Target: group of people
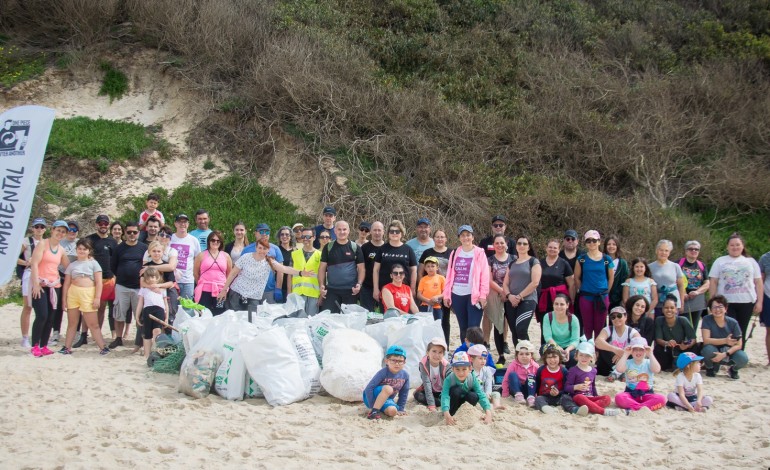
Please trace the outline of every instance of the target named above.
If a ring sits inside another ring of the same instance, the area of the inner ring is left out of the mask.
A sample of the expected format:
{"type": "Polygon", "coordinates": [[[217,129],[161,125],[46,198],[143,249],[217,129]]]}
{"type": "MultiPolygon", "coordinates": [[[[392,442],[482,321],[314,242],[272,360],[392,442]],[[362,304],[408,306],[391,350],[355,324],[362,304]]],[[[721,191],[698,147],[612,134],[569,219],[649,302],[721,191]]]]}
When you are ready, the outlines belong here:
{"type": "MultiPolygon", "coordinates": [[[[471,328],[481,327],[481,344],[488,346],[492,334],[499,365],[507,362],[509,334],[514,346],[528,340],[532,317],[541,325],[540,351],[550,346],[559,350],[568,366],[576,365],[581,336],[594,341],[598,352],[596,370],[612,380],[625,378],[617,365],[626,347],[638,336],[653,346],[653,355],[664,370],[671,369],[682,351],[703,352],[709,376],[720,363],[728,363],[733,379],[748,361],[744,348],[752,314],[761,314],[764,326],[770,323],[769,281],[770,252],[757,261],[745,254],[744,242],[737,233],[728,238],[727,255],[718,258],[709,270],[699,257],[700,245],[696,240],[685,243],[685,256],[675,262],[669,259],[674,247],[668,239],[658,242],[653,262],[641,257],[625,260],[618,237],[589,230],[580,238],[576,230],[567,230],[562,239],[547,240],[544,256],[538,257],[530,236],[508,237],[505,216],[493,216],[489,235],[479,241],[472,226],[463,224],[456,231],[459,246],[451,248],[447,231],[433,228],[428,218],[418,218],[414,237],[409,239],[402,221],[359,223],[354,236],[347,221],[337,220],[334,207],[324,207],[321,225],[306,227],[301,223],[279,227],[273,244],[269,225],[256,224],[251,244],[245,222],[235,224],[228,244],[222,231],[210,229],[211,219],[206,209],[197,210],[192,219],[183,213],[175,215],[173,225],[167,225],[156,194],[150,194],[138,221],[122,224],[100,214],[96,219],[97,232],[80,239],[77,221],[55,221],[46,239],[46,220],[33,219],[31,236],[24,240],[18,262],[25,301],[21,320],[22,344],[38,357],[50,354],[49,341],[59,341],[64,311],[69,321],[61,353],[66,354],[88,342],[88,329],[103,353],[120,346],[134,317],[138,330],[134,347],[148,349],[152,340],[174,317],[180,297],[193,299],[217,315],[228,309],[255,309],[259,304],[283,302],[291,292],[303,298],[305,314],[312,316],[323,308],[338,314],[342,304],[359,303],[369,311],[381,310],[387,315],[428,312],[442,322],[445,343],[449,345],[450,311],[456,316],[462,344],[471,328]],[[108,308],[112,339],[108,346],[99,333],[108,308]],[[36,315],[29,338],[29,320],[32,309],[36,315]],[[695,333],[700,323],[703,334],[699,343],[695,333]]],[[[770,333],[765,341],[770,354],[770,333]]]]}

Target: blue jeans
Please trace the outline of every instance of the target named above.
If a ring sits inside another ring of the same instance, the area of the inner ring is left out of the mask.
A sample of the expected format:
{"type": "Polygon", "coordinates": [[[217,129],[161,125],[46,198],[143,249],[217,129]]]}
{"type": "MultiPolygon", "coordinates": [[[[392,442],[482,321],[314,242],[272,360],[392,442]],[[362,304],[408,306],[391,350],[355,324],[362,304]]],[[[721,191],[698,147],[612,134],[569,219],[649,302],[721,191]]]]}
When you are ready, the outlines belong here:
{"type": "Polygon", "coordinates": [[[434,321],[437,320],[442,320],[443,318],[443,310],[439,307],[440,308],[435,308],[430,305],[421,305],[419,309],[421,312],[432,313],[433,315],[434,321]]]}
{"type": "Polygon", "coordinates": [[[179,296],[181,298],[194,299],[194,283],[178,283],[180,291],[179,296]]]}
{"type": "Polygon", "coordinates": [[[480,327],[483,312],[484,311],[471,303],[471,295],[458,296],[452,292],[451,297],[452,303],[451,307],[457,318],[460,330],[460,339],[461,343],[465,343],[465,335],[468,328],[473,327],[480,327]]]}
{"type": "Polygon", "coordinates": [[[512,373],[508,375],[509,387],[509,391],[513,396],[517,393],[522,393],[525,397],[534,396],[536,395],[535,382],[535,376],[529,375],[525,381],[521,381],[516,373],[512,373]]]}
{"type": "MultiPolygon", "coordinates": [[[[714,368],[714,364],[711,359],[715,353],[720,352],[720,349],[727,349],[727,347],[719,347],[712,345],[704,345],[701,351],[701,355],[704,357],[705,367],[708,369],[714,368]]],[[[740,369],[746,366],[749,360],[748,356],[743,350],[739,350],[731,356],[729,360],[733,368],[736,370],[740,369]]]]}

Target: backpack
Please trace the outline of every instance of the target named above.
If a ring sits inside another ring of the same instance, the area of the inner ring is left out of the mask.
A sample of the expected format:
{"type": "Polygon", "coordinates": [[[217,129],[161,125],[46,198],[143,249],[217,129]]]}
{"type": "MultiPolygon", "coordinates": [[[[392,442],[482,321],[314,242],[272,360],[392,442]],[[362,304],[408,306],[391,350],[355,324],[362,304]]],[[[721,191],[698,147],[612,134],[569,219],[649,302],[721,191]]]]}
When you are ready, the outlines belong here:
{"type": "MultiPolygon", "coordinates": [[[[333,243],[336,245],[336,240],[332,240],[323,247],[323,250],[326,255],[327,259],[328,259],[329,254],[330,250],[329,246],[333,243]]],[[[355,257],[355,252],[357,251],[358,247],[355,241],[349,239],[348,244],[350,245],[355,257]]]]}
{"type": "MultiPolygon", "coordinates": [[[[608,260],[609,257],[605,254],[603,256],[603,260],[605,268],[605,272],[607,279],[608,283],[610,278],[609,274],[610,266],[611,261],[608,260]]],[[[584,264],[586,260],[587,254],[585,253],[580,255],[579,255],[577,260],[582,264],[584,264]]]]}
{"type": "MultiPolygon", "coordinates": [[[[696,260],[697,265],[701,272],[704,273],[705,271],[705,266],[704,264],[700,259],[696,260]]],[[[686,258],[681,258],[678,262],[679,266],[682,267],[686,261],[686,258]]]]}
{"type": "MultiPolygon", "coordinates": [[[[17,264],[16,267],[15,272],[18,278],[22,279],[24,271],[26,270],[26,267],[17,264]]],[[[36,245],[33,237],[29,236],[28,239],[28,244],[31,248],[33,252],[36,245]]],[[[18,259],[26,260],[23,252],[19,254],[18,259]]]]}

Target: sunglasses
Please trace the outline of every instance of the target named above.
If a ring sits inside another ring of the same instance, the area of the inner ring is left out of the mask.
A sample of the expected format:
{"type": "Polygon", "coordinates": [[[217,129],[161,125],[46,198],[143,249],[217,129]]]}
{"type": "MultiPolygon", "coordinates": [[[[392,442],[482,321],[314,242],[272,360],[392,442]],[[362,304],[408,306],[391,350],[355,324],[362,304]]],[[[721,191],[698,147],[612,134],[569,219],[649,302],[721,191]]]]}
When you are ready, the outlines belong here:
{"type": "Polygon", "coordinates": [[[573,237],[565,237],[564,240],[567,241],[574,241],[577,239],[573,237]]]}
{"type": "Polygon", "coordinates": [[[393,271],[391,274],[394,276],[404,276],[405,274],[405,272],[403,271],[393,271]]]}
{"type": "Polygon", "coordinates": [[[499,223],[497,224],[493,224],[492,227],[495,228],[501,228],[505,227],[505,224],[499,223]]]}
{"type": "Polygon", "coordinates": [[[70,232],[71,232],[75,233],[79,231],[78,229],[73,227],[69,227],[68,230],[70,232]]]}
{"type": "Polygon", "coordinates": [[[139,233],[139,231],[132,230],[128,230],[127,229],[126,234],[131,235],[135,235],[139,233]]]}
{"type": "Polygon", "coordinates": [[[322,235],[318,238],[323,239],[329,239],[332,238],[328,235],[322,235]]]}
{"type": "Polygon", "coordinates": [[[157,235],[161,238],[171,238],[171,234],[168,234],[164,232],[161,232],[157,235]]]}
{"type": "Polygon", "coordinates": [[[259,230],[258,233],[264,235],[269,235],[270,233],[270,231],[268,230],[259,230]]]}
{"type": "Polygon", "coordinates": [[[699,248],[691,247],[686,249],[688,250],[686,251],[690,251],[699,252],[700,250],[699,248]]]}
{"type": "Polygon", "coordinates": [[[387,232],[390,234],[400,234],[402,233],[400,229],[391,229],[387,232]]]}
{"type": "Polygon", "coordinates": [[[610,320],[620,319],[624,317],[624,316],[625,315],[616,313],[617,314],[611,314],[610,316],[610,320]]]}
{"type": "Polygon", "coordinates": [[[293,229],[293,232],[296,233],[301,233],[303,229],[303,227],[301,227],[299,228],[293,229]]]}
{"type": "Polygon", "coordinates": [[[529,244],[529,243],[525,241],[526,242],[516,242],[517,245],[522,246],[528,246],[529,244]]]}
{"type": "Polygon", "coordinates": [[[108,226],[110,225],[109,222],[100,222],[96,224],[99,226],[108,226]]]}
{"type": "Polygon", "coordinates": [[[597,243],[600,241],[597,239],[590,238],[585,240],[585,243],[590,244],[597,243]]]}
{"type": "Polygon", "coordinates": [[[365,232],[369,233],[370,231],[370,229],[368,228],[359,228],[359,230],[365,232]]]}
{"type": "Polygon", "coordinates": [[[46,229],[46,226],[42,225],[36,225],[32,228],[37,229],[44,229],[42,230],[46,229]]]}
{"type": "Polygon", "coordinates": [[[209,244],[214,243],[222,243],[222,241],[218,239],[211,239],[209,242],[209,244]]]}
{"type": "MultiPolygon", "coordinates": [[[[311,235],[305,235],[301,236],[301,239],[305,240],[309,240],[313,238],[313,236],[311,235]]],[[[330,238],[328,236],[324,238],[330,238]]],[[[325,237],[321,237],[323,238],[325,237]]]]}

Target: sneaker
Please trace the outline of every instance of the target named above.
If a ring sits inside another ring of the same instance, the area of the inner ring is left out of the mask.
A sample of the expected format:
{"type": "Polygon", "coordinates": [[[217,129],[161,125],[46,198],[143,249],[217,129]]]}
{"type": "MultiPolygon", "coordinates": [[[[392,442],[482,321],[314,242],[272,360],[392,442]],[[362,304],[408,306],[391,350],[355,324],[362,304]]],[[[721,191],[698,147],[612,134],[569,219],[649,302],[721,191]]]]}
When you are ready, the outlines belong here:
{"type": "Polygon", "coordinates": [[[31,348],[31,344],[29,340],[29,337],[25,336],[22,338],[21,345],[24,348],[31,348]]]}
{"type": "Polygon", "coordinates": [[[541,408],[541,412],[545,414],[551,414],[555,413],[556,409],[554,407],[547,405],[546,405],[541,408]]]}
{"type": "Polygon", "coordinates": [[[575,412],[578,416],[584,417],[588,415],[589,414],[589,410],[587,406],[583,405],[576,409],[575,412]]]}
{"type": "Polygon", "coordinates": [[[738,380],[740,378],[738,370],[733,367],[730,367],[729,370],[729,374],[730,378],[734,380],[738,380]]]}
{"type": "Polygon", "coordinates": [[[621,411],[620,409],[612,408],[608,408],[603,412],[604,416],[616,416],[620,415],[621,411]]]}
{"type": "Polygon", "coordinates": [[[87,344],[87,335],[82,333],[78,339],[72,346],[73,349],[78,348],[79,348],[84,345],[87,344]]]}
{"type": "Polygon", "coordinates": [[[511,352],[510,350],[507,342],[504,342],[503,345],[503,353],[506,354],[510,354],[511,352]]]}
{"type": "Polygon", "coordinates": [[[42,347],[44,348],[40,348],[40,351],[43,356],[54,354],[55,353],[46,346],[42,347]]]}
{"type": "Polygon", "coordinates": [[[370,420],[376,420],[381,419],[382,415],[381,412],[374,410],[372,410],[368,413],[367,418],[370,420]]]}
{"type": "Polygon", "coordinates": [[[110,349],[108,347],[104,347],[106,348],[101,349],[99,353],[99,354],[103,356],[106,355],[110,353],[110,349]]]}
{"type": "Polygon", "coordinates": [[[31,354],[35,357],[41,357],[42,355],[41,349],[40,349],[38,345],[35,345],[35,346],[31,348],[31,354]]]}
{"type": "Polygon", "coordinates": [[[533,396],[529,396],[526,400],[529,407],[534,407],[535,405],[535,397],[533,396]]]}
{"type": "Polygon", "coordinates": [[[506,363],[506,359],[504,355],[500,355],[496,363],[496,364],[503,365],[506,363]]]}
{"type": "Polygon", "coordinates": [[[706,368],[706,376],[709,377],[715,377],[716,375],[716,373],[714,369],[712,368],[706,368]]]}
{"type": "Polygon", "coordinates": [[[514,394],[514,401],[517,403],[525,403],[526,400],[525,399],[523,395],[523,393],[519,392],[514,394]]]}
{"type": "Polygon", "coordinates": [[[64,346],[57,352],[64,355],[71,355],[72,353],[71,349],[66,348],[66,346],[64,346]]]}
{"type": "Polygon", "coordinates": [[[123,344],[122,337],[115,337],[117,338],[108,345],[109,349],[114,349],[119,346],[123,346],[123,344]]]}

